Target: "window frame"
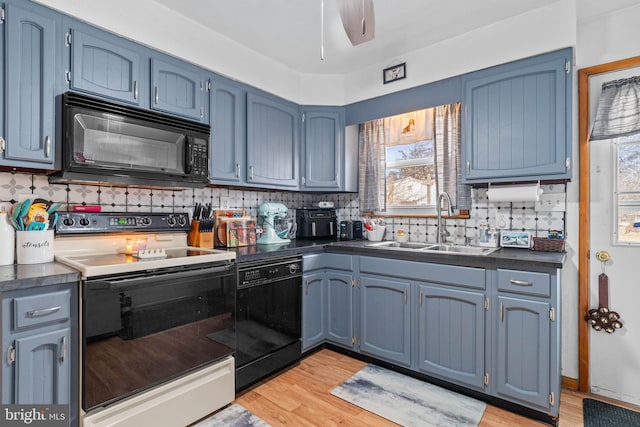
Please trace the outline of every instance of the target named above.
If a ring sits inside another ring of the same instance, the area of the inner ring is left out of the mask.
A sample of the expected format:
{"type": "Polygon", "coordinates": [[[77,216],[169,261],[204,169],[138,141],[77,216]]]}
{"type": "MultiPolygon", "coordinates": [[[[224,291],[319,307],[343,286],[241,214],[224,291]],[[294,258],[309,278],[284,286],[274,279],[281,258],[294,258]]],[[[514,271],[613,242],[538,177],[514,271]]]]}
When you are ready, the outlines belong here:
{"type": "Polygon", "coordinates": [[[635,191],[620,191],[618,181],[619,173],[619,147],[626,145],[635,145],[640,147],[640,134],[635,135],[613,138],[612,151],[613,175],[612,210],[612,246],[640,247],[640,239],[636,242],[632,241],[620,240],[619,230],[620,226],[618,217],[620,207],[632,206],[636,206],[640,212],[640,199],[636,202],[619,202],[619,196],[626,194],[635,194],[640,195],[640,187],[635,191]]]}

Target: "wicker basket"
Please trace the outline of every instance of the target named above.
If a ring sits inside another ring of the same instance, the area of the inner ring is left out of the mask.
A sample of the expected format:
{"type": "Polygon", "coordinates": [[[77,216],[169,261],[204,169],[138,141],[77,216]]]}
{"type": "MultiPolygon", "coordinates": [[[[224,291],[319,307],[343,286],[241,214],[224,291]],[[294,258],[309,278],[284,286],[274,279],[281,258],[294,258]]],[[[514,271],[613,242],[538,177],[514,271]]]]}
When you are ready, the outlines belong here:
{"type": "Polygon", "coordinates": [[[534,251],[557,252],[563,252],[564,248],[565,240],[553,239],[534,237],[533,240],[534,243],[533,248],[534,251]]]}

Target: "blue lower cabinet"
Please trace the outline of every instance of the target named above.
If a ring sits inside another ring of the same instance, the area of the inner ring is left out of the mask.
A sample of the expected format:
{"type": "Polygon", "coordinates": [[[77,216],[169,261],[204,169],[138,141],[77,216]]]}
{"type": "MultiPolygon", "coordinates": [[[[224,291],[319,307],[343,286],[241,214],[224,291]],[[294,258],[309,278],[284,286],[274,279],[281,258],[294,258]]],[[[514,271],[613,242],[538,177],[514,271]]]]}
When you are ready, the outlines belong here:
{"type": "Polygon", "coordinates": [[[14,340],[15,341],[15,404],[70,404],[70,379],[71,335],[69,327],[14,340]]]}
{"type": "Polygon", "coordinates": [[[76,283],[54,285],[9,291],[2,293],[2,347],[3,361],[1,369],[2,377],[2,404],[56,404],[69,405],[69,425],[77,425],[78,379],[78,363],[76,359],[78,352],[78,331],[77,308],[77,298],[76,283]]]}
{"type": "Polygon", "coordinates": [[[355,347],[354,336],[354,319],[353,288],[353,275],[349,273],[331,271],[327,270],[325,273],[326,280],[327,300],[327,339],[329,342],[349,348],[355,347]]]}
{"type": "Polygon", "coordinates": [[[419,285],[418,340],[418,367],[420,371],[461,385],[480,390],[484,390],[485,358],[485,298],[484,293],[425,285],[419,285]]]}
{"type": "Polygon", "coordinates": [[[405,367],[411,367],[411,320],[410,297],[411,283],[405,280],[392,278],[379,278],[361,275],[360,280],[360,352],[377,357],[405,367]]]}
{"type": "Polygon", "coordinates": [[[560,397],[551,395],[550,382],[550,337],[551,327],[550,304],[546,302],[499,296],[498,300],[499,320],[497,331],[496,374],[496,392],[498,397],[546,410],[553,406],[555,399],[560,397]]]}
{"type": "Polygon", "coordinates": [[[305,273],[303,277],[302,298],[302,350],[305,351],[313,347],[322,343],[326,338],[327,323],[325,273],[324,271],[309,273],[305,273]]]}

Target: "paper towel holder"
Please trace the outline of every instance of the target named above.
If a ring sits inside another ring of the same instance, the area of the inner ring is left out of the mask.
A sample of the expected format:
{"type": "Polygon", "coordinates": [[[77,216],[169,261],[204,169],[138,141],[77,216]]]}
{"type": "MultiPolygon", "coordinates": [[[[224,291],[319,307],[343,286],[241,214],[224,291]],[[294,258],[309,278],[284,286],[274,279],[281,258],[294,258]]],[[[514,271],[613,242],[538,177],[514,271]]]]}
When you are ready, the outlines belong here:
{"type": "Polygon", "coordinates": [[[522,201],[537,201],[543,193],[543,191],[540,186],[542,181],[539,180],[535,182],[517,183],[498,185],[494,185],[493,192],[500,193],[493,196],[491,183],[488,183],[487,196],[489,201],[505,202],[522,201]],[[511,194],[514,190],[524,190],[524,193],[530,192],[534,189],[533,193],[529,194],[526,197],[518,198],[523,194],[522,191],[511,194]]]}

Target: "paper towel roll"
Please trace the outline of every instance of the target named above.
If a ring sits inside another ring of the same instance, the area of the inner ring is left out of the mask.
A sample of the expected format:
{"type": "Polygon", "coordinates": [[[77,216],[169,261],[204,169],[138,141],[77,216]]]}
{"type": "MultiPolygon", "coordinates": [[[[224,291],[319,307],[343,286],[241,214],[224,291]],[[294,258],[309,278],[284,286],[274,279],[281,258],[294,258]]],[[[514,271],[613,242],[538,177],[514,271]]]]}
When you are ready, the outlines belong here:
{"type": "Polygon", "coordinates": [[[538,201],[543,192],[539,183],[534,184],[514,185],[494,186],[490,186],[487,193],[489,201],[496,202],[530,201],[538,201]]]}

